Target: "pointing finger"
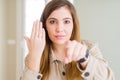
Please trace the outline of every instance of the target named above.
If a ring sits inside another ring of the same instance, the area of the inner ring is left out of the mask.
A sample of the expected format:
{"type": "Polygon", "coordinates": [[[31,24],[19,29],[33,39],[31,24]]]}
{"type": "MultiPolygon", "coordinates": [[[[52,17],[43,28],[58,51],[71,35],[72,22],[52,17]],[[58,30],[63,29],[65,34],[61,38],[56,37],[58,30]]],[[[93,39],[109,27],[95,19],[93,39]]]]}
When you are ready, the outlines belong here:
{"type": "Polygon", "coordinates": [[[74,51],[75,45],[77,44],[76,41],[72,41],[68,44],[67,51],[67,56],[70,63],[72,60],[72,55],[74,51]]]}

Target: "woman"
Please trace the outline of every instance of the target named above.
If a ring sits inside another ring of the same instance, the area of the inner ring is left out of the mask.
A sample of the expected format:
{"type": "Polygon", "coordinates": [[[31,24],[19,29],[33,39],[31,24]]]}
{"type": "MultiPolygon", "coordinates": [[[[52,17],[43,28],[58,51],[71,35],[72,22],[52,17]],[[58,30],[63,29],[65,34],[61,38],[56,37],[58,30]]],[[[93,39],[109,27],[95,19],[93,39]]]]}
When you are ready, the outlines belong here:
{"type": "Polygon", "coordinates": [[[27,57],[26,58],[26,65],[25,69],[21,78],[21,80],[114,80],[114,76],[110,68],[105,61],[102,56],[101,53],[96,45],[88,41],[82,40],[80,38],[80,34],[79,23],[76,12],[74,7],[71,3],[66,0],[51,0],[46,6],[41,17],[41,22],[38,21],[38,20],[34,22],[32,31],[31,36],[30,38],[29,38],[25,36],[25,40],[26,40],[29,51],[29,53],[27,57]]]}

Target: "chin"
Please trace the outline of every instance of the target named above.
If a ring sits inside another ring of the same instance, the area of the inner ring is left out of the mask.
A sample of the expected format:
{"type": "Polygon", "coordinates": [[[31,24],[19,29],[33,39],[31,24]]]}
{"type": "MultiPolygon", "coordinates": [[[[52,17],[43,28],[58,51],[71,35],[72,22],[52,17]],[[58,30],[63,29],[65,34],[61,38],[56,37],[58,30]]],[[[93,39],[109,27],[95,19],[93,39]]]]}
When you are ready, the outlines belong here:
{"type": "Polygon", "coordinates": [[[53,42],[58,45],[62,45],[67,44],[65,43],[69,40],[62,40],[58,41],[53,42]]]}

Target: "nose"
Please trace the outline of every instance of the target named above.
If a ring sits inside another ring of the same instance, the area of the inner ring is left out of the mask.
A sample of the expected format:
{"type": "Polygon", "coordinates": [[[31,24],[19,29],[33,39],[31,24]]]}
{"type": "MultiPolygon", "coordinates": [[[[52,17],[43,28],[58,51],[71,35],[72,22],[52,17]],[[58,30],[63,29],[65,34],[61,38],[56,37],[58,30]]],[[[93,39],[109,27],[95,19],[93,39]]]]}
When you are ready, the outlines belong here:
{"type": "Polygon", "coordinates": [[[57,26],[56,31],[59,32],[63,32],[64,28],[64,27],[63,23],[59,23],[57,26]]]}

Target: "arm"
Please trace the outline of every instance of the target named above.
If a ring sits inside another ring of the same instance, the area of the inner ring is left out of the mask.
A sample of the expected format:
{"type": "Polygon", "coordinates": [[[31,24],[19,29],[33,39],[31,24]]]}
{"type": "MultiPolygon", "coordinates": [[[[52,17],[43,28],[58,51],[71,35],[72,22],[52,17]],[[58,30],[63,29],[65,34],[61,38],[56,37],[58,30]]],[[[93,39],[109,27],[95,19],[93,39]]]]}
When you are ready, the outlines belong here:
{"type": "Polygon", "coordinates": [[[82,72],[82,76],[84,79],[91,80],[115,80],[114,75],[108,64],[104,58],[103,57],[97,45],[95,44],[93,44],[89,42],[85,42],[85,43],[88,47],[89,51],[89,59],[88,60],[81,64],[79,65],[81,66],[77,65],[80,67],[78,67],[81,72],[82,72]],[[81,68],[82,67],[84,68],[81,68]],[[83,69],[85,70],[82,70],[83,69]]]}
{"type": "Polygon", "coordinates": [[[26,67],[25,68],[23,72],[21,78],[20,76],[20,80],[41,80],[42,74],[39,73],[29,69],[26,67]]]}
{"type": "Polygon", "coordinates": [[[39,24],[41,23],[37,20],[38,21],[34,22],[32,30],[31,36],[30,38],[26,37],[24,37],[26,41],[28,49],[29,49],[29,53],[26,58],[25,61],[25,68],[21,77],[21,80],[40,80],[42,76],[39,72],[40,67],[40,63],[42,55],[45,45],[45,32],[43,28],[42,29],[42,24],[39,24]]]}

